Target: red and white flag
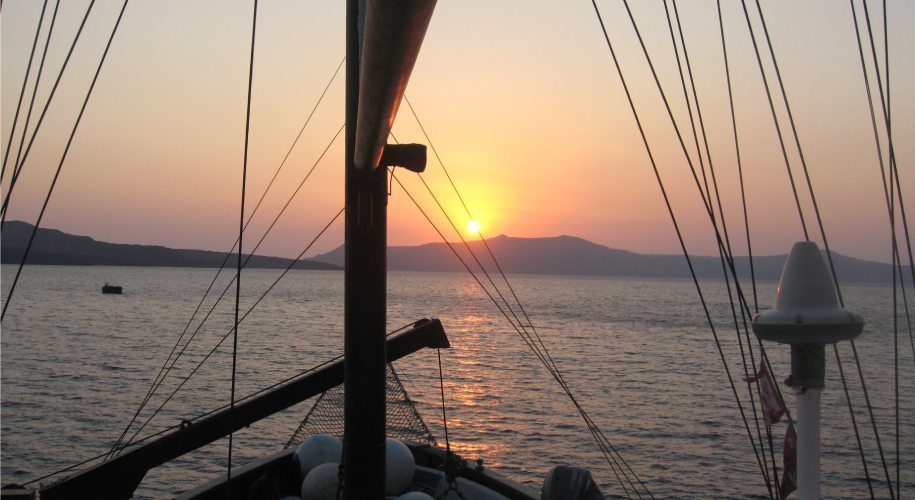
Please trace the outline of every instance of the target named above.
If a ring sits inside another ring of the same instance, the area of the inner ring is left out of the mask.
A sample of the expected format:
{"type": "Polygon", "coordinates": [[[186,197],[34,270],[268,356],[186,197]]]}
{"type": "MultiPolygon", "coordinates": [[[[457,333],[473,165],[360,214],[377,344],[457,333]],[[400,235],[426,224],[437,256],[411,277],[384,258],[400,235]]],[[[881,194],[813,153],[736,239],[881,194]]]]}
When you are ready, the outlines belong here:
{"type": "Polygon", "coordinates": [[[793,425],[789,423],[785,438],[783,452],[783,472],[781,484],[779,488],[779,493],[780,499],[785,499],[793,491],[797,489],[796,479],[797,469],[797,437],[795,429],[793,425]]]}
{"type": "Polygon", "coordinates": [[[764,360],[761,363],[759,371],[755,376],[745,379],[746,382],[757,382],[760,400],[766,424],[769,427],[780,420],[786,410],[783,402],[779,395],[774,382],[768,370],[764,360]]]}

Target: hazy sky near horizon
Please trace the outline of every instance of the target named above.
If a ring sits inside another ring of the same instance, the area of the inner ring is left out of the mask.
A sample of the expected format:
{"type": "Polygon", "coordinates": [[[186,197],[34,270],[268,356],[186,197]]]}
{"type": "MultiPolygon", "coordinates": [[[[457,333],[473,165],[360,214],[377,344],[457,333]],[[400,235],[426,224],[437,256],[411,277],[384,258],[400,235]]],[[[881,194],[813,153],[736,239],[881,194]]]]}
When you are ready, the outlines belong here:
{"type": "MultiPolygon", "coordinates": [[[[593,9],[589,1],[440,0],[406,94],[485,235],[540,236],[571,234],[613,247],[648,253],[680,253],[676,236],[593,9]]],[[[42,226],[116,242],[227,250],[237,236],[252,5],[250,1],[131,1],[68,157],[42,226]]],[[[890,229],[849,2],[837,1],[766,1],[762,5],[829,239],[835,251],[862,258],[889,261],[890,229]]],[[[247,206],[249,215],[344,55],[344,2],[260,1],[255,59],[247,206]]],[[[723,0],[723,10],[754,254],[783,253],[803,235],[741,5],[737,0],[723,0]]],[[[598,1],[690,251],[708,255],[716,252],[709,220],[621,0],[598,1]]],[[[713,0],[677,1],[726,219],[736,253],[747,252],[716,5],[713,0]]],[[[16,188],[8,218],[34,222],[121,2],[97,0],[16,188]]],[[[893,140],[908,214],[915,191],[915,29],[915,2],[888,1],[893,140]]],[[[257,253],[294,257],[343,205],[341,133],[257,253]]],[[[245,250],[250,250],[343,124],[343,74],[341,70],[250,225],[245,250]]],[[[2,53],[2,143],[5,150],[42,1],[6,0],[0,14],[2,53]]],[[[696,153],[662,1],[629,2],[694,162],[696,153]]],[[[30,127],[34,125],[89,1],[62,1],[30,127]]],[[[389,206],[389,244],[420,244],[439,237],[395,182],[389,206]]],[[[469,220],[431,151],[425,179],[461,229],[469,220]]],[[[457,238],[414,173],[398,172],[398,176],[451,241],[457,238]]],[[[787,134],[789,155],[812,237],[820,240],[796,148],[787,134]]],[[[393,129],[398,141],[427,143],[405,104],[393,129]]],[[[881,2],[869,2],[884,76],[881,2]]],[[[342,242],[342,219],[309,253],[329,250],[342,242]]],[[[748,2],[756,36],[763,36],[754,2],[748,2]]],[[[778,94],[775,101],[783,131],[790,129],[778,94]]],[[[771,60],[762,52],[768,78],[775,83],[771,60]]],[[[42,28],[41,50],[54,0],[42,28]]]]}

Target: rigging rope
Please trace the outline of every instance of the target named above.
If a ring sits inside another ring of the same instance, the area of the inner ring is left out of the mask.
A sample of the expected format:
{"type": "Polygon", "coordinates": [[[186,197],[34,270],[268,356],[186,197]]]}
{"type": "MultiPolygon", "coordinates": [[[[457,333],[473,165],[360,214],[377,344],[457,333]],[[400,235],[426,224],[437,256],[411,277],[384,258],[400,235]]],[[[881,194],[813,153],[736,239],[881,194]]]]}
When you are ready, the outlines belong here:
{"type": "MultiPolygon", "coordinates": [[[[2,207],[0,207],[0,229],[5,225],[6,217],[12,193],[24,164],[29,154],[49,108],[58,88],[60,82],[82,33],[83,29],[95,3],[95,0],[91,0],[82,19],[76,34],[72,42],[40,116],[35,129],[30,137],[29,143],[20,161],[14,167],[14,174],[11,178],[10,185],[4,199],[2,207]]],[[[103,54],[102,62],[105,60],[103,54]]],[[[91,95],[91,86],[89,93],[91,95]]]]}
{"type": "MultiPolygon", "coordinates": [[[[204,356],[182,381],[158,407],[153,412],[144,422],[136,432],[127,440],[127,444],[122,445],[121,450],[135,439],[139,434],[179,391],[190,379],[206,362],[232,333],[234,329],[229,329],[221,338],[217,344],[204,356]]],[[[297,264],[319,239],[332,225],[345,210],[341,208],[331,220],[318,233],[302,251],[298,255],[279,275],[268,287],[254,303],[239,319],[238,324],[242,323],[289,271],[297,264]]]]}
{"type": "MultiPolygon", "coordinates": [[[[114,38],[122,19],[129,0],[124,0],[123,4],[109,38],[81,107],[75,123],[71,131],[47,194],[22,256],[2,310],[0,314],[0,322],[4,318],[8,309],[10,302],[45,212],[78,128],[85,111],[114,38]]],[[[14,175],[3,208],[7,208],[16,178],[14,175]]],[[[76,37],[78,39],[93,4],[95,0],[93,0],[88,9],[76,37]]],[[[75,41],[64,63],[64,69],[75,45],[75,41]]],[[[63,73],[63,68],[54,87],[56,89],[59,78],[63,73]]],[[[2,216],[5,220],[6,212],[4,211],[2,216]]],[[[50,104],[50,97],[47,103],[50,104]]]]}
{"type": "MultiPolygon", "coordinates": [[[[845,304],[834,263],[810,177],[789,102],[765,20],[760,2],[756,0],[756,5],[765,37],[789,120],[800,160],[802,165],[810,196],[816,217],[824,247],[840,306],[844,308],[845,304]]],[[[877,424],[854,339],[850,343],[865,400],[888,485],[891,499],[895,498],[878,430],[877,424]]],[[[743,7],[749,23],[749,19],[746,7],[746,0],[742,0],[743,7]]],[[[836,355],[838,359],[838,348],[834,345],[836,355]]],[[[844,385],[844,375],[842,379],[844,385]]]]}
{"type": "MultiPolygon", "coordinates": [[[[530,327],[534,338],[550,363],[555,364],[529,316],[489,245],[482,231],[478,231],[479,238],[497,269],[526,322],[526,325],[530,327]]],[[[469,219],[475,220],[443,161],[410,101],[405,94],[404,98],[413,116],[420,128],[436,159],[446,176],[453,190],[460,201],[469,219]]],[[[440,208],[453,227],[456,233],[465,245],[463,236],[448,216],[443,207],[439,204],[440,208]]],[[[525,324],[520,321],[508,302],[503,298],[505,304],[524,331],[526,332],[525,324]]],[[[501,292],[490,277],[481,264],[481,268],[501,297],[501,292]]],[[[468,250],[480,264],[475,255],[468,246],[468,250]]],[[[420,180],[425,184],[423,177],[419,176],[420,180]]]]}
{"type": "MultiPolygon", "coordinates": [[[[172,356],[186,333],[196,314],[205,300],[207,295],[215,283],[222,269],[231,254],[231,250],[226,256],[221,267],[217,272],[184,329],[166,360],[134,414],[121,434],[112,446],[111,451],[113,453],[154,394],[165,380],[180,358],[186,351],[190,344],[209,318],[235,281],[234,277],[225,287],[174,358],[172,356]]],[[[344,126],[341,126],[314,163],[311,168],[288,199],[242,264],[242,268],[245,268],[252,257],[289,206],[295,197],[339,136],[344,126]]],[[[248,220],[249,223],[254,215],[253,211],[248,220]]]]}
{"type": "MultiPolygon", "coordinates": [[[[655,159],[626,81],[596,1],[592,0],[592,4],[606,42],[635,120],[644,146],[660,189],[695,286],[708,323],[711,330],[742,419],[761,473],[765,477],[767,468],[760,456],[739,395],[719,338],[688,252],[668,195],[655,159]]],[[[672,113],[670,105],[662,88],[627,1],[623,1],[648,62],[680,144],[698,187],[700,184],[693,168],[681,134],[672,113]]],[[[712,216],[710,201],[706,200],[701,188],[699,190],[710,216],[712,216]]],[[[719,247],[724,247],[721,236],[715,232],[719,247]]],[[[732,272],[736,272],[731,261],[732,272]]]]}
{"type": "MultiPolygon", "coordinates": [[[[245,129],[244,151],[239,222],[237,265],[235,278],[236,292],[234,308],[234,318],[232,356],[230,403],[230,418],[234,416],[237,363],[239,311],[241,289],[243,239],[245,224],[245,201],[247,172],[249,156],[251,107],[253,82],[257,12],[258,0],[253,0],[253,7],[251,45],[249,67],[245,129]]],[[[234,432],[230,432],[228,441],[227,464],[227,498],[231,499],[232,493],[232,457],[234,432]]]]}
{"type": "Polygon", "coordinates": [[[57,0],[48,30],[47,39],[44,46],[35,81],[21,137],[18,145],[16,158],[13,164],[13,168],[11,171],[11,178],[18,178],[21,172],[22,166],[20,162],[22,158],[24,143],[26,137],[34,106],[45,63],[57,17],[61,1],[57,0]]]}
{"type": "Polygon", "coordinates": [[[800,200],[782,132],[780,123],[777,117],[773,99],[757,43],[746,6],[745,0],[741,0],[748,30],[750,34],[753,47],[763,84],[766,94],[782,154],[788,175],[805,240],[810,240],[805,217],[802,209],[800,200]]]}
{"type": "MultiPolygon", "coordinates": [[[[289,382],[295,379],[341,360],[344,356],[340,355],[313,366],[238,399],[236,403],[241,403],[289,382]]],[[[109,452],[105,452],[40,477],[34,478],[22,484],[26,486],[35,483],[100,459],[106,458],[109,452]]],[[[179,423],[165,428],[121,446],[117,451],[121,451],[129,447],[134,447],[153,438],[182,427],[183,423],[179,423]]],[[[229,405],[223,405],[184,421],[193,422],[227,409],[229,405]]],[[[386,334],[388,337],[414,326],[415,322],[410,322],[386,334]]],[[[291,445],[287,444],[287,448],[291,445]]]]}
{"type": "MultiPolygon", "coordinates": [[[[889,158],[889,191],[887,200],[893,249],[892,253],[893,265],[898,271],[908,329],[913,352],[913,360],[915,360],[915,340],[912,335],[911,322],[903,277],[896,233],[895,202],[897,192],[910,265],[913,275],[913,286],[915,286],[915,268],[912,268],[912,252],[905,209],[902,197],[901,184],[897,167],[892,136],[888,26],[887,21],[887,5],[884,0],[883,5],[884,56],[886,96],[884,97],[872,27],[866,2],[863,4],[871,49],[885,123],[889,158]],[[896,191],[892,190],[895,179],[896,191]]],[[[893,314],[894,336],[894,392],[895,426],[896,478],[896,497],[900,495],[900,479],[899,376],[897,292],[896,283],[897,273],[893,272],[893,314]]],[[[872,101],[868,84],[868,96],[875,133],[877,135],[872,101]]],[[[884,180],[884,190],[886,191],[886,177],[883,173],[883,160],[881,152],[880,157],[881,174],[884,180]]],[[[856,20],[855,26],[860,48],[860,37],[856,20]]],[[[878,151],[880,150],[879,137],[875,135],[878,151]]],[[[862,54],[862,69],[864,63],[862,54]]],[[[867,79],[865,67],[865,79],[867,79]]]]}
{"type": "MultiPolygon", "coordinates": [[[[619,453],[576,400],[555,366],[547,361],[547,357],[538,347],[530,335],[525,333],[510,317],[503,307],[447,239],[398,178],[392,173],[393,180],[397,182],[417,208],[471,276],[493,303],[499,311],[508,321],[516,332],[547,369],[576,407],[598,444],[600,450],[612,468],[617,467],[629,483],[632,488],[637,490],[626,472],[628,470],[651,498],[653,497],[646,487],[619,453]]],[[[615,468],[613,473],[618,474],[615,468]]],[[[621,484],[625,487],[618,475],[621,484]]]]}
{"type": "MultiPolygon", "coordinates": [[[[423,178],[423,176],[417,176],[431,196],[471,256],[477,264],[492,286],[504,305],[514,319],[514,321],[508,315],[497,300],[476,277],[473,271],[467,265],[459,255],[458,258],[467,270],[477,281],[480,286],[487,294],[517,332],[525,341],[560,384],[567,392],[568,396],[574,400],[570,390],[567,387],[561,373],[552,358],[537,331],[523,307],[508,279],[489,246],[484,237],[480,235],[481,240],[488,251],[493,261],[509,288],[517,304],[525,317],[527,321],[527,326],[519,319],[499,288],[472,249],[466,241],[451,218],[423,178]],[[533,336],[527,330],[528,326],[533,332],[533,336]]],[[[461,200],[466,212],[471,219],[472,217],[457,188],[435,148],[429,136],[414,109],[408,100],[408,106],[421,129],[426,139],[443,169],[457,195],[461,200]]],[[[436,230],[455,255],[458,255],[451,246],[451,245],[436,227],[436,230]]],[[[407,194],[425,216],[425,213],[408,191],[407,194]]],[[[626,467],[636,478],[641,485],[644,486],[629,466],[623,461],[626,467]]],[[[592,431],[600,447],[601,445],[601,439],[607,439],[600,437],[592,431]]],[[[630,484],[638,495],[638,491],[630,480],[630,484]]],[[[628,491],[625,485],[621,483],[628,496],[628,491]]],[[[392,179],[400,182],[392,173],[392,179]]],[[[427,220],[435,227],[427,216],[427,220]]],[[[608,454],[603,451],[606,459],[608,454]]],[[[582,416],[591,419],[586,414],[582,416]]],[[[579,412],[584,410],[579,407],[579,412]]],[[[618,473],[616,478],[620,479],[618,473]]],[[[645,488],[649,495],[651,493],[645,488]]],[[[625,470],[622,474],[626,475],[625,470]]],[[[611,445],[608,440],[607,444],[611,445]]]]}
{"type": "MultiPolygon", "coordinates": [[[[17,125],[20,112],[32,66],[33,59],[35,54],[48,2],[48,0],[44,0],[37,25],[35,31],[35,35],[27,64],[26,69],[11,126],[10,133],[0,172],[0,181],[5,175],[7,163],[9,157],[13,139],[17,125]]],[[[23,129],[28,129],[26,125],[23,129]]],[[[25,137],[25,132],[21,135],[25,137]]],[[[55,15],[57,10],[55,7],[55,15]]],[[[53,21],[51,25],[53,28],[53,21]]]]}
{"type": "MultiPolygon", "coordinates": [[[[761,460],[741,401],[733,381],[728,363],[725,357],[700,286],[693,267],[669,199],[643,128],[614,50],[596,2],[592,1],[593,6],[624,89],[645,147],[672,221],[698,293],[711,329],[736,400],[761,473],[765,476],[767,472],[765,463],[761,460]]],[[[681,148],[693,174],[697,187],[701,185],[693,167],[679,128],[673,116],[671,108],[641,36],[640,32],[627,2],[623,0],[648,64],[677,136],[681,148]]],[[[705,204],[711,221],[713,214],[710,203],[700,188],[700,196],[705,204]]],[[[727,252],[722,236],[716,231],[715,233],[718,245],[723,251],[727,252]]],[[[744,308],[748,309],[745,296],[738,285],[738,295],[744,308]]],[[[736,269],[733,262],[733,258],[728,255],[728,265],[732,274],[736,277],[736,269]]],[[[770,364],[763,350],[763,359],[770,364]]],[[[781,390],[777,387],[781,399],[781,390]]]]}
{"type": "MultiPolygon", "coordinates": [[[[747,355],[741,335],[741,330],[738,318],[726,262],[728,257],[733,255],[722,202],[699,99],[682,25],[676,0],[672,0],[673,9],[685,62],[707,161],[725,242],[725,248],[718,247],[719,256],[729,301],[730,310],[738,342],[742,365],[758,440],[763,462],[767,464],[766,449],[763,442],[763,435],[751,380],[756,371],[756,362],[749,331],[747,310],[740,308],[744,334],[749,352],[750,362],[748,367],[747,355]]],[[[774,497],[772,484],[777,485],[777,466],[771,444],[771,434],[768,426],[764,426],[769,436],[769,449],[772,459],[773,475],[776,479],[773,484],[768,473],[768,464],[763,475],[769,491],[770,497],[774,497]]],[[[704,178],[704,168],[695,123],[690,110],[690,124],[704,178]]],[[[664,6],[675,54],[677,46],[666,0],[664,6]]],[[[680,79],[689,110],[689,99],[682,67],[677,56],[680,79]]],[[[713,206],[712,221],[713,228],[717,233],[718,229],[713,206]]],[[[706,196],[711,200],[712,194],[706,181],[706,196]]],[[[759,379],[756,383],[756,393],[759,393],[759,379]]],[[[738,279],[735,274],[734,281],[738,279]]]]}
{"type": "MultiPolygon", "coordinates": [[[[197,305],[195,309],[164,362],[147,392],[127,427],[112,447],[112,451],[116,448],[137,417],[139,413],[145,406],[152,394],[161,382],[160,377],[167,376],[169,369],[166,369],[171,358],[177,348],[180,344],[197,314],[205,301],[227,263],[238,243],[238,239],[236,239],[231,248],[227,251],[223,261],[220,265],[217,271],[197,305]]],[[[245,230],[257,213],[268,192],[269,192],[280,172],[285,165],[292,152],[317,109],[323,100],[328,90],[338,74],[345,57],[338,66],[311,110],[303,125],[287,151],[282,161],[275,171],[269,183],[262,193],[259,199],[244,225],[245,230]]],[[[330,143],[324,150],[325,154],[330,145],[330,143]]],[[[277,219],[273,219],[275,224],[277,219]]],[[[269,232],[269,228],[265,235],[269,232]]],[[[272,230],[273,224],[270,227],[272,230]]]]}

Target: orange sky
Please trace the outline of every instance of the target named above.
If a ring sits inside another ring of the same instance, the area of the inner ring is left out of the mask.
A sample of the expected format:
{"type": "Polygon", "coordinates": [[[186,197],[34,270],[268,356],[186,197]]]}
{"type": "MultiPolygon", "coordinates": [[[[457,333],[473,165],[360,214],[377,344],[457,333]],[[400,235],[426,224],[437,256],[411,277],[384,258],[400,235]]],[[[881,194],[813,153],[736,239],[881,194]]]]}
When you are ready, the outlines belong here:
{"type": "MultiPolygon", "coordinates": [[[[590,2],[464,1],[440,1],[407,92],[433,142],[485,234],[522,236],[577,235],[605,245],[642,252],[679,253],[674,232],[590,2]]],[[[42,225],[109,241],[226,250],[236,236],[241,172],[251,3],[162,1],[131,2],[42,225]]],[[[845,2],[766,2],[764,7],[828,233],[835,250],[855,256],[886,261],[889,256],[889,228],[849,8],[845,2]]],[[[306,3],[289,1],[261,2],[255,68],[248,208],[254,205],[343,55],[343,2],[306,3]]],[[[802,234],[739,2],[725,1],[725,16],[755,252],[782,253],[802,234]]],[[[620,1],[600,1],[600,5],[692,253],[711,254],[716,249],[694,185],[620,1]]],[[[744,248],[734,150],[714,1],[678,2],[727,217],[739,254],[744,248]]],[[[10,219],[34,220],[120,2],[98,1],[14,195],[10,219]]],[[[333,146],[258,253],[295,256],[342,205],[342,141],[333,146]]],[[[909,167],[915,159],[915,85],[913,3],[891,0],[890,38],[894,140],[907,203],[915,186],[909,167]]],[[[252,225],[250,239],[258,238],[342,123],[342,73],[330,89],[252,225]]],[[[2,10],[2,138],[5,147],[41,2],[7,0],[2,10]]],[[[635,14],[682,128],[688,121],[661,2],[633,2],[635,14]]],[[[419,244],[439,238],[397,185],[390,202],[390,244],[419,244]]],[[[87,2],[67,0],[62,6],[37,102],[44,102],[87,2]]],[[[426,180],[462,229],[468,220],[431,151],[426,180]]],[[[401,180],[444,230],[445,221],[414,174],[402,172],[401,180]]],[[[401,142],[427,142],[405,105],[393,130],[401,142]]],[[[324,252],[343,241],[339,225],[315,248],[324,252]]],[[[873,1],[871,14],[879,17],[880,5],[873,1]]],[[[812,225],[812,205],[803,203],[812,225]]]]}

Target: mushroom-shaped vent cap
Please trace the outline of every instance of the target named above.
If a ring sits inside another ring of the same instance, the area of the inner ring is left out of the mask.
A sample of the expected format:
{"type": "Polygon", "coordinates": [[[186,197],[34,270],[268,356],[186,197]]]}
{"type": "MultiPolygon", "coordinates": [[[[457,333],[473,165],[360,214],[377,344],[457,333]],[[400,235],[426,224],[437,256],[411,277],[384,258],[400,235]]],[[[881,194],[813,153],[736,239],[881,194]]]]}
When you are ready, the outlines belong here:
{"type": "Polygon", "coordinates": [[[816,244],[812,242],[798,242],[793,246],[782,273],[774,308],[756,315],[752,321],[754,332],[760,339],[792,344],[826,344],[855,338],[861,333],[863,326],[863,317],[839,307],[836,293],[831,276],[816,244]]]}

